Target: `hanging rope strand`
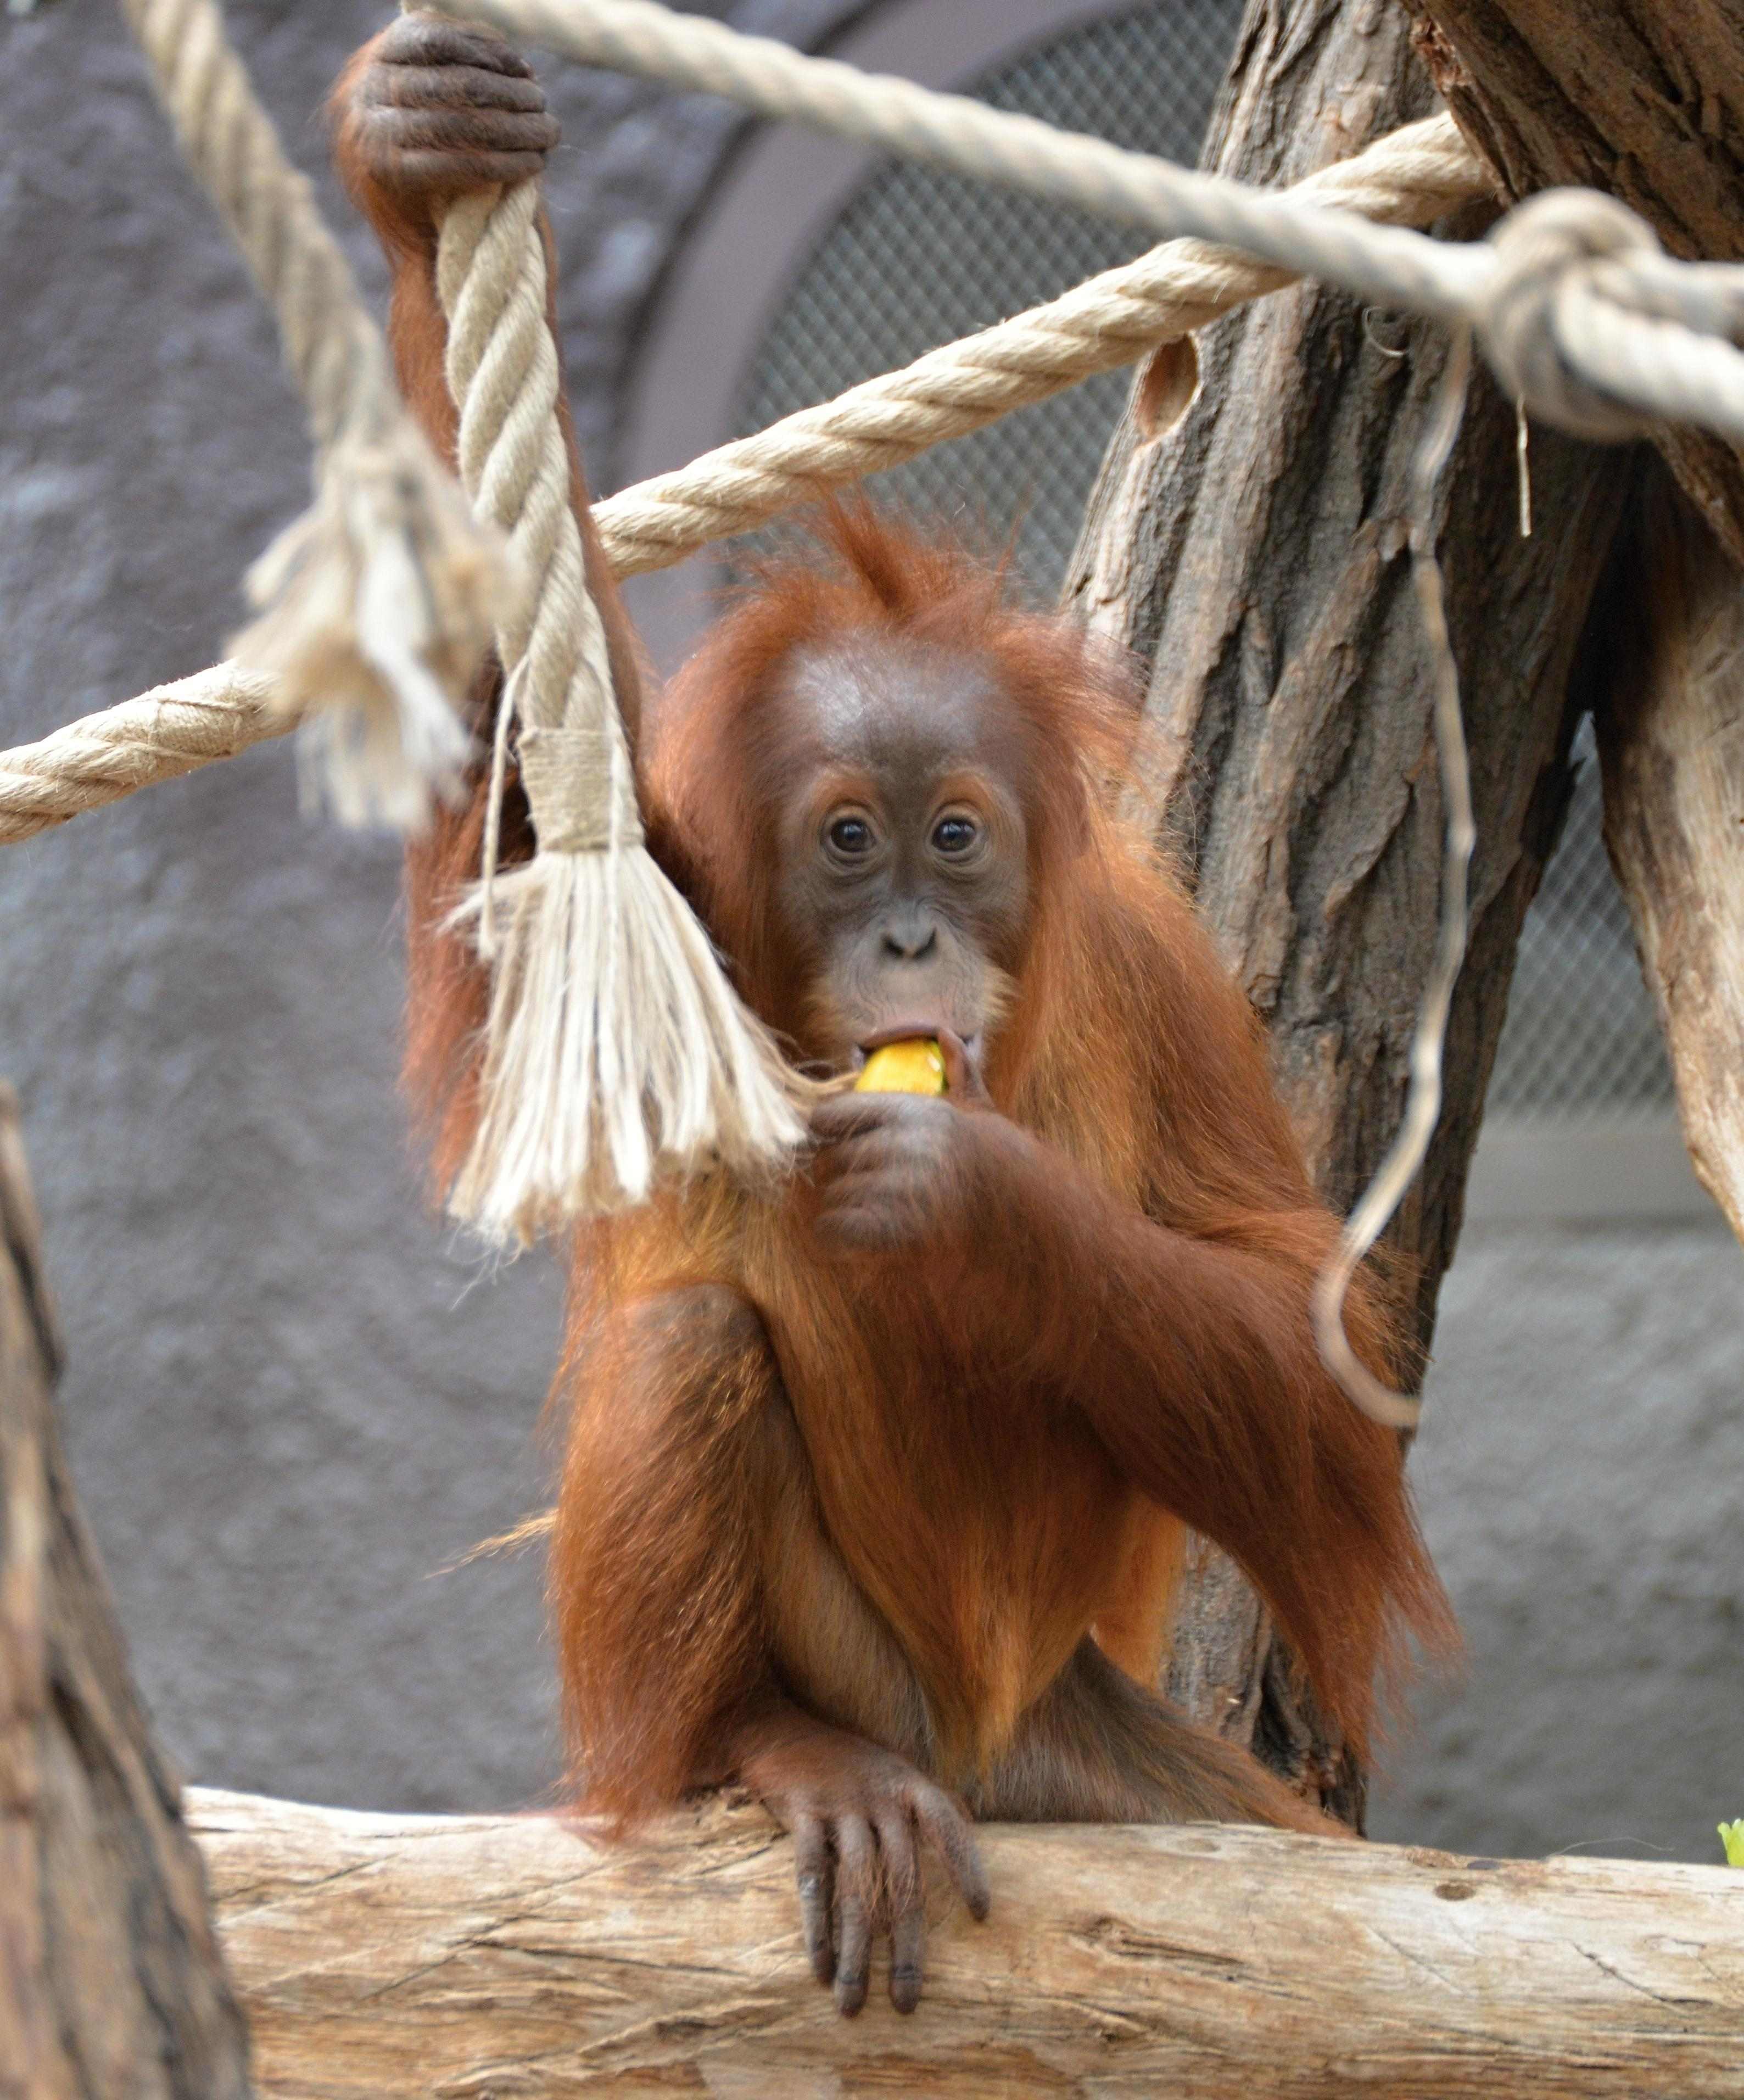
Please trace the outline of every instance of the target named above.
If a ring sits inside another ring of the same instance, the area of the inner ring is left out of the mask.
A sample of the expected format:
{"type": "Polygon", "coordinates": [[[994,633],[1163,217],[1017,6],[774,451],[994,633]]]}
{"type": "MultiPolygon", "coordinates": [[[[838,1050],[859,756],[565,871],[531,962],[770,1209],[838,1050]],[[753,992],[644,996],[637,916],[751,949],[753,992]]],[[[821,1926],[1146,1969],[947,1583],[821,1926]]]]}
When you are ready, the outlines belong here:
{"type": "Polygon", "coordinates": [[[316,505],[260,559],[249,580],[263,616],[234,643],[240,660],[268,678],[267,705],[305,725],[305,773],[348,822],[385,819],[410,828],[424,818],[431,794],[456,789],[470,741],[447,696],[464,692],[488,643],[488,605],[503,585],[498,546],[478,527],[396,396],[383,342],[364,303],[344,255],[320,216],[308,179],[290,164],[228,38],[215,0],[121,0],[190,166],[219,210],[276,317],[288,364],[304,400],[319,452],[316,505]]]}
{"type": "MultiPolygon", "coordinates": [[[[986,425],[1013,407],[1045,399],[1087,376],[1130,362],[1290,280],[1266,264],[1195,241],[1175,241],[1095,278],[1055,301],[924,356],[912,364],[595,505],[593,514],[608,560],[620,576],[667,566],[712,540],[757,527],[785,508],[986,425]]],[[[268,689],[233,665],[223,665],[72,722],[38,742],[0,754],[0,844],[15,842],[141,788],[283,732],[289,723],[266,704],[268,689]],[[197,708],[200,735],[190,747],[179,710],[184,692],[197,708]]],[[[1403,223],[1424,223],[1486,191],[1486,178],[1446,115],[1412,125],[1306,179],[1299,189],[1403,223]]]]}
{"type": "Polygon", "coordinates": [[[765,1170],[786,1158],[803,1133],[797,1093],[767,1030],[740,1005],[695,915],[647,851],[628,746],[616,709],[606,632],[588,584],[559,409],[560,368],[547,320],[547,279],[536,184],[528,183],[460,198],[445,212],[438,236],[437,288],[448,321],[445,373],[458,412],[457,459],[462,481],[481,517],[504,534],[532,589],[503,607],[496,640],[514,713],[518,761],[538,844],[532,861],[499,874],[488,851],[483,882],[457,916],[475,929],[492,969],[477,1134],[449,1195],[453,1212],[494,1239],[521,1241],[644,1199],[658,1176],[719,1163],[741,1172],[765,1170]]]}
{"type": "Polygon", "coordinates": [[[1447,628],[1442,572],[1437,553],[1438,485],[1464,416],[1471,364],[1469,336],[1458,333],[1437,387],[1430,421],[1413,463],[1411,551],[1433,690],[1433,721],[1444,813],[1442,891],[1436,952],[1415,1026],[1406,1109],[1394,1141],[1348,1219],[1336,1248],[1316,1279],[1311,1309],[1321,1358],[1354,1405],[1385,1427],[1415,1430],[1421,1414],[1421,1398],[1392,1390],[1355,1356],[1343,1325],[1344,1308],[1350,1282],[1395,1213],[1427,1157],[1441,1115],[1446,1028],[1468,938],[1468,873],[1477,835],[1458,673],[1447,628]]]}

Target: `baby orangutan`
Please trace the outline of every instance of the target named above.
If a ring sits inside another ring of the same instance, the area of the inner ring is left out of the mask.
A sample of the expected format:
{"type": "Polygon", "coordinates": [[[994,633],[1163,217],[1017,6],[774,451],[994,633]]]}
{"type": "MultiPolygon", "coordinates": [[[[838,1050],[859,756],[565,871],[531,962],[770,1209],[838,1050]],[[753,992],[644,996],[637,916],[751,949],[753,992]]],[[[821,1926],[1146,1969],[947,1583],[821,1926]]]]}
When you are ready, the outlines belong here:
{"type": "MultiPolygon", "coordinates": [[[[931,1847],[976,1916],[989,1901],[970,1819],[1261,1821],[1307,1831],[1335,1828],[1245,1752],[1190,1723],[1156,1696],[1185,1526],[1224,1545],[1278,1615],[1321,1704],[1360,1754],[1402,1631],[1441,1636],[1447,1610],[1410,1511],[1397,1440],[1348,1404],[1321,1366],[1309,1329],[1310,1283],[1335,1238],[1269,1080],[1265,1043],[1165,864],[1119,811],[1137,713],[1124,670],[1071,622],[1021,613],[961,551],[854,511],[833,516],[812,559],[770,564],[660,699],[638,704],[634,650],[591,531],[578,462],[574,499],[612,633],[651,846],[707,924],[745,999],[815,1071],[850,1074],[880,1042],[927,1035],[944,1047],[946,1095],[841,1093],[817,1109],[801,1169],[761,1189],[705,1180],[579,1234],[563,1385],[572,1425],[553,1538],[551,1592],[581,1807],[624,1829],[700,1785],[736,1780],[793,1833],[806,1945],[844,2012],[863,2004],[874,1937],[889,1938],[892,2001],[912,2009],[922,1983],[922,1847],[931,1847]]],[[[476,185],[531,179],[555,137],[535,82],[508,47],[479,31],[412,17],[360,52],[337,91],[340,164],[395,265],[394,340],[404,386],[439,442],[453,446],[432,267],[441,205],[476,185]]],[[[483,791],[413,853],[413,1080],[436,1129],[439,1172],[451,1172],[470,1137],[482,978],[441,921],[477,861],[483,791]]],[[[1359,1284],[1349,1312],[1353,1340],[1377,1372],[1397,1373],[1401,1350],[1371,1288],[1359,1284]]]]}

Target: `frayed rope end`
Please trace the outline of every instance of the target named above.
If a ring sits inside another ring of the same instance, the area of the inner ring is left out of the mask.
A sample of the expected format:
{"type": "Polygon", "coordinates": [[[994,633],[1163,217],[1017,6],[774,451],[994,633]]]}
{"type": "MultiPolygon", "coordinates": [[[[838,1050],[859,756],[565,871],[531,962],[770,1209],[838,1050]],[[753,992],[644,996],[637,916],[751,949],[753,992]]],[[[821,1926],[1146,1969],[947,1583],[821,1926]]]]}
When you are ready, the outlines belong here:
{"type": "MultiPolygon", "coordinates": [[[[646,1201],[658,1181],[723,1168],[743,1177],[780,1171],[802,1138],[812,1085],[784,1065],[771,1033],[736,999],[704,929],[642,845],[611,852],[545,853],[497,878],[492,902],[496,952],[479,1132],[450,1193],[450,1212],[495,1242],[519,1243],[646,1201]]],[[[477,891],[454,916],[477,933],[483,902],[477,891]]]]}
{"type": "Polygon", "coordinates": [[[513,586],[507,551],[497,533],[477,522],[422,435],[402,417],[384,436],[341,440],[325,459],[316,503],[263,554],[249,575],[249,596],[263,611],[232,644],[236,656],[272,679],[276,708],[300,719],[299,764],[306,802],[330,805],[342,823],[417,830],[427,822],[434,800],[458,801],[472,742],[456,705],[470,686],[513,586]]]}

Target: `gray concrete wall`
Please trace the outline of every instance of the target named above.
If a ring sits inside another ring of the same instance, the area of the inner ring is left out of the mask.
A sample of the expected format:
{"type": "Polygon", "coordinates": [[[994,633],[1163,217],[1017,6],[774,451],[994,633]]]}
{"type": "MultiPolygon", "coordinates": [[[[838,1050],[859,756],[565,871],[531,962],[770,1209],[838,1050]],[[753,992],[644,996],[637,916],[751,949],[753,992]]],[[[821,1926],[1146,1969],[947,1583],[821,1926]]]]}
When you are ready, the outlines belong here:
{"type": "Polygon", "coordinates": [[[1744,1297],[1738,1246],[1718,1224],[1570,1227],[1523,1224],[1470,1228],[1445,1287],[1423,1432],[1411,1462],[1429,1541],[1464,1625],[1469,1649],[1463,1676],[1419,1692],[1416,1727],[1401,1736],[1372,1820],[1375,1835],[1503,1855],[1566,1850],[1717,1860],[1715,1822],[1744,1812],[1744,1297]]]}
{"type": "MultiPolygon", "coordinates": [[[[139,1672],[166,1738],[201,1780],[372,1807],[504,1806],[542,1798],[557,1776],[536,1568],[527,1563],[441,1569],[537,1502],[544,1467],[535,1427],[556,1337],[559,1281],[541,1256],[491,1277],[421,1209],[392,1089],[400,977],[393,849],[299,823],[289,752],[271,748],[0,855],[0,1068],[20,1086],[70,1348],[64,1402],[77,1475],[114,1578],[139,1672]]],[[[1509,1226],[1469,1245],[1452,1276],[1418,1474],[1431,1533],[1468,1626],[1472,1662],[1464,1691],[1427,1705],[1379,1815],[1386,1832],[1494,1851],[1636,1842],[1711,1857],[1712,1821],[1744,1811],[1742,1308],[1736,1248],[1703,1229],[1561,1233],[1509,1226]]],[[[238,614],[234,580],[307,488],[304,440],[264,315],[175,158],[112,11],[63,7],[0,27],[0,736],[9,743],[213,660],[238,614]]],[[[625,369],[660,267],[731,135],[726,112],[550,66],[567,139],[553,179],[565,265],[566,344],[591,454],[607,462],[625,369]]],[[[321,169],[317,102],[344,55],[386,11],[357,0],[236,3],[229,15],[298,158],[321,169]]],[[[808,39],[854,11],[829,0],[766,0],[733,18],[808,39]]],[[[382,272],[354,231],[359,267],[378,291],[382,272]]]]}

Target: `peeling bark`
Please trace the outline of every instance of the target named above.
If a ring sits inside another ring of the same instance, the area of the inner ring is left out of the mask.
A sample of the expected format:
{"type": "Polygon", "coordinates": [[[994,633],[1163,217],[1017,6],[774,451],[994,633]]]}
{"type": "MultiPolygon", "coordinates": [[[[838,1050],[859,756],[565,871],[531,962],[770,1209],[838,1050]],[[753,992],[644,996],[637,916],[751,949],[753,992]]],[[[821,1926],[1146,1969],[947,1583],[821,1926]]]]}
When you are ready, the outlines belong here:
{"type": "Polygon", "coordinates": [[[1616,563],[1606,619],[1594,653],[1607,684],[1596,719],[1603,773],[1605,840],[1635,924],[1644,970],[1671,1052],[1683,1132],[1696,1173],[1744,1239],[1744,576],[1658,462],[1653,462],[1626,554],[1616,563]]]}

